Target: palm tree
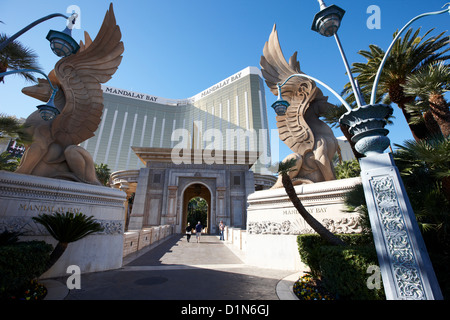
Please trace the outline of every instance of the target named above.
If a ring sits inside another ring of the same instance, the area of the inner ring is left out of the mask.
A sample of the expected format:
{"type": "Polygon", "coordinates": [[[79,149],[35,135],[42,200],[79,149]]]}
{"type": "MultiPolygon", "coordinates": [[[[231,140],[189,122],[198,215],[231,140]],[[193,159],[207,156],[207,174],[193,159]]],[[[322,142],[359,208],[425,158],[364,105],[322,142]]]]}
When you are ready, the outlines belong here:
{"type": "Polygon", "coordinates": [[[345,161],[335,166],[336,178],[337,179],[343,179],[355,177],[359,177],[360,175],[360,171],[361,171],[358,159],[352,159],[354,160],[345,161]]]}
{"type": "MultiPolygon", "coordinates": [[[[396,164],[398,160],[400,165],[408,169],[404,170],[414,176],[419,177],[419,172],[438,180],[440,182],[442,190],[450,204],[450,137],[437,136],[432,139],[417,142],[417,141],[406,140],[403,145],[396,145],[398,148],[395,158],[396,164]]],[[[422,181],[415,181],[416,184],[423,183],[424,179],[421,177],[422,181]]]]}
{"type": "Polygon", "coordinates": [[[103,231],[103,227],[101,227],[100,223],[94,221],[92,216],[88,217],[81,213],[75,213],[67,212],[63,214],[57,212],[53,214],[41,214],[37,217],[32,218],[34,221],[44,226],[46,229],[58,242],[52,253],[48,262],[46,272],[50,269],[62,255],[65,251],[69,243],[77,241],[93,233],[103,231]]]}
{"type": "Polygon", "coordinates": [[[15,138],[16,141],[23,144],[28,144],[32,142],[32,136],[26,132],[25,127],[15,116],[9,116],[0,112],[0,133],[4,136],[11,138],[15,138]]]}
{"type": "MultiPolygon", "coordinates": [[[[16,117],[4,114],[0,114],[0,139],[9,139],[13,138],[17,142],[21,144],[28,144],[32,142],[32,138],[27,132],[26,134],[25,128],[16,117]]],[[[20,158],[13,155],[6,151],[0,154],[0,170],[15,171],[20,163],[20,158]]]]}
{"type": "Polygon", "coordinates": [[[406,82],[403,86],[406,94],[416,96],[419,98],[411,104],[407,105],[408,111],[423,114],[429,112],[439,127],[441,133],[446,137],[450,135],[450,113],[449,106],[444,97],[445,91],[450,91],[450,66],[440,62],[441,63],[430,64],[427,68],[423,69],[418,72],[407,77],[406,82]]]}
{"type": "Polygon", "coordinates": [[[403,145],[396,145],[398,148],[393,156],[400,171],[419,225],[423,232],[430,231],[435,231],[428,234],[437,238],[439,242],[448,248],[450,244],[450,159],[448,155],[450,154],[450,137],[439,136],[427,140],[418,142],[413,140],[405,141],[403,145]]]}
{"type": "Polygon", "coordinates": [[[201,222],[204,227],[207,223],[207,221],[208,205],[206,200],[200,197],[193,197],[188,203],[188,208],[187,221],[191,223],[192,227],[196,225],[198,221],[202,221],[201,222]]]}
{"type": "Polygon", "coordinates": [[[16,170],[20,163],[20,158],[17,157],[13,155],[7,151],[3,151],[5,152],[0,153],[0,170],[10,171],[13,172],[16,170]]]}
{"type": "Polygon", "coordinates": [[[105,186],[109,185],[108,184],[111,173],[110,169],[109,169],[107,164],[100,163],[99,165],[95,164],[95,169],[97,177],[98,180],[105,186]]]}
{"type": "MultiPolygon", "coordinates": [[[[26,47],[17,41],[13,41],[4,48],[0,53],[0,73],[8,71],[23,69],[33,69],[42,71],[40,67],[37,62],[37,56],[32,49],[26,47]]],[[[33,81],[37,81],[32,73],[25,72],[23,73],[18,73],[21,75],[27,80],[33,81]]],[[[0,43],[4,42],[8,38],[3,32],[0,36],[0,43]]],[[[0,77],[0,82],[4,82],[3,77],[0,77]]]]}
{"type": "Polygon", "coordinates": [[[294,187],[288,173],[294,169],[292,168],[295,164],[296,159],[290,159],[285,161],[278,164],[278,173],[282,175],[282,183],[287,194],[294,206],[302,217],[312,228],[315,231],[325,240],[329,243],[333,245],[345,245],[345,243],[339,238],[334,235],[327,229],[308,212],[304,207],[297,195],[294,187]]]}
{"type": "MultiPolygon", "coordinates": [[[[414,74],[434,63],[448,60],[450,56],[445,55],[450,49],[448,46],[449,36],[443,36],[445,32],[433,37],[426,38],[433,29],[426,32],[423,36],[419,36],[420,28],[413,33],[413,29],[409,29],[404,36],[395,43],[382,71],[378,85],[378,94],[375,100],[380,101],[383,97],[385,101],[396,103],[402,112],[416,141],[429,138],[429,131],[423,121],[419,123],[415,122],[411,124],[411,118],[418,114],[412,114],[406,109],[406,105],[415,100],[415,96],[408,96],[405,92],[403,86],[406,82],[407,76],[414,74]]],[[[369,46],[369,51],[361,49],[358,53],[368,60],[366,63],[354,63],[351,72],[357,74],[356,78],[364,95],[370,95],[376,74],[385,53],[380,47],[373,44],[369,46]]],[[[350,84],[346,84],[346,88],[347,92],[351,90],[350,84]]],[[[395,37],[398,31],[392,36],[395,37]]]]}

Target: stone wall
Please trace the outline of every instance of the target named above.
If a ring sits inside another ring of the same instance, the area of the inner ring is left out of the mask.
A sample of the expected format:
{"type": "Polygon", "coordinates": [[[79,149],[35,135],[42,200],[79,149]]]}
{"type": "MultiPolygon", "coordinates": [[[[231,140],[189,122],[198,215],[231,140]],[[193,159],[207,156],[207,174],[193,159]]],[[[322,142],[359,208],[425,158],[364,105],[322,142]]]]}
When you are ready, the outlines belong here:
{"type": "MultiPolygon", "coordinates": [[[[248,197],[247,220],[247,228],[245,238],[245,248],[246,262],[251,265],[268,268],[301,271],[304,267],[298,252],[297,237],[300,234],[315,233],[312,229],[304,220],[293,206],[284,189],[285,188],[256,191],[248,197]]],[[[338,180],[295,186],[297,194],[308,212],[333,233],[359,233],[362,229],[358,222],[359,215],[353,212],[349,213],[345,212],[344,195],[357,184],[361,183],[361,178],[355,178],[338,180]]]]}
{"type": "Polygon", "coordinates": [[[169,225],[163,225],[159,226],[156,226],[144,228],[140,230],[131,230],[124,233],[123,252],[123,258],[130,254],[138,251],[161,240],[162,240],[173,234],[173,226],[169,225]]]}
{"type": "Polygon", "coordinates": [[[237,228],[230,227],[226,226],[224,232],[224,238],[227,244],[231,244],[233,248],[241,251],[244,252],[246,251],[247,237],[247,232],[245,229],[237,228]]]}
{"type": "Polygon", "coordinates": [[[92,217],[101,224],[104,230],[69,244],[65,252],[51,269],[41,277],[45,278],[67,276],[67,268],[71,265],[78,265],[82,273],[103,271],[122,267],[124,219],[124,203],[127,195],[119,190],[106,187],[62,180],[0,171],[0,233],[4,230],[24,233],[20,241],[43,240],[55,246],[57,242],[42,225],[35,223],[32,218],[45,213],[50,214],[56,212],[62,213],[71,212],[75,213],[79,212],[92,217]]]}

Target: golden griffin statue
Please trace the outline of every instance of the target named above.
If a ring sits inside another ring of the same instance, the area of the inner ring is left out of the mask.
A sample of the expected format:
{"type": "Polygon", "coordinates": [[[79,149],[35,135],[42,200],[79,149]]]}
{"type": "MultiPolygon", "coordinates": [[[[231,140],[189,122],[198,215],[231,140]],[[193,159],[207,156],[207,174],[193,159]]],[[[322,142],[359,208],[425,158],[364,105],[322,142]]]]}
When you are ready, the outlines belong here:
{"type": "MultiPolygon", "coordinates": [[[[44,121],[37,110],[27,118],[25,125],[33,137],[33,141],[26,149],[20,165],[16,171],[18,173],[69,180],[100,185],[96,175],[92,156],[78,144],[93,136],[101,120],[103,109],[103,93],[100,84],[107,82],[116,71],[121,62],[124,48],[121,38],[121,32],[114,15],[113,8],[111,4],[96,38],[92,41],[89,34],[85,31],[85,43],[80,42],[80,49],[76,54],[60,59],[50,73],[49,78],[53,85],[58,87],[55,99],[55,105],[60,114],[52,120],[44,121]]],[[[39,84],[22,89],[23,93],[45,102],[49,100],[52,90],[47,80],[39,79],[39,84]]]]}
{"type": "MultiPolygon", "coordinates": [[[[329,126],[318,118],[334,105],[327,103],[327,99],[312,80],[300,77],[292,77],[282,88],[282,96],[290,105],[285,115],[276,117],[280,139],[294,152],[284,159],[293,158],[297,159],[295,170],[290,172],[290,176],[294,184],[312,183],[331,180],[335,180],[335,175],[332,160],[338,146],[337,140],[329,126]]],[[[296,51],[291,57],[288,64],[283,55],[279,42],[276,26],[274,26],[268,42],[265,44],[260,62],[263,76],[267,85],[273,94],[278,95],[278,89],[277,84],[282,82],[294,74],[302,74],[296,51]]],[[[281,176],[272,188],[282,187],[281,176]]]]}

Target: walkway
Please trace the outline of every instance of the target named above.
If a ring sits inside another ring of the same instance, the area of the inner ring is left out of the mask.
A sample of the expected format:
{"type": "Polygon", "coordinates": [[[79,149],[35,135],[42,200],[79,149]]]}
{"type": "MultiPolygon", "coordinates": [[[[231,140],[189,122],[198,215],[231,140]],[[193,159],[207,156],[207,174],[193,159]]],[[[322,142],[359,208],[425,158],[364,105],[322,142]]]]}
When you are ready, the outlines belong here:
{"type": "Polygon", "coordinates": [[[202,235],[201,242],[196,244],[195,235],[188,244],[186,236],[174,235],[158,246],[139,252],[140,256],[134,257],[126,256],[124,263],[124,267],[118,270],[81,274],[81,290],[71,290],[65,300],[148,300],[278,300],[277,289],[282,279],[292,274],[293,271],[265,269],[248,266],[223,243],[217,236],[209,235],[202,235]]]}

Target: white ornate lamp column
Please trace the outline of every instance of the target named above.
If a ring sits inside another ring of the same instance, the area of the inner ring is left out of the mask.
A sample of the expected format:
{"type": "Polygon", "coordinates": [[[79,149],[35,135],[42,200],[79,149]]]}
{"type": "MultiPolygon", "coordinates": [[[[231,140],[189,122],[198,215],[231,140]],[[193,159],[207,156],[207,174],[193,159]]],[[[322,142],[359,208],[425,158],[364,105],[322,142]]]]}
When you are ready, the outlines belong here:
{"type": "Polygon", "coordinates": [[[361,176],[376,248],[387,300],[442,300],[443,298],[421,234],[398,170],[390,153],[382,153],[389,145],[388,130],[384,129],[386,117],[393,112],[389,105],[378,104],[363,106],[348,112],[341,117],[340,121],[350,127],[350,132],[355,136],[351,139],[356,143],[355,147],[358,152],[365,154],[365,158],[360,159],[361,176]]]}

